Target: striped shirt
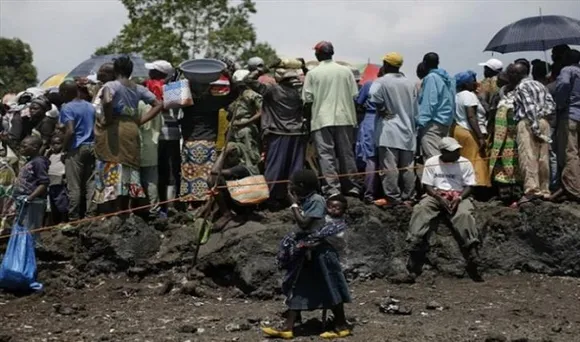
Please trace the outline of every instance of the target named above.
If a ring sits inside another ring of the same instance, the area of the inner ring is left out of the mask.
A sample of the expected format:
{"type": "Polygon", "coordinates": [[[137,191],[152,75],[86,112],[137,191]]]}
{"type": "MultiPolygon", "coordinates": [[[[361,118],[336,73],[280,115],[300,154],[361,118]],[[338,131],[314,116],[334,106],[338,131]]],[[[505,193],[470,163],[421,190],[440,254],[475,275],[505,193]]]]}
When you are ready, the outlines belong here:
{"type": "Polygon", "coordinates": [[[178,121],[176,117],[178,115],[178,111],[167,110],[162,112],[162,120],[163,118],[159,139],[164,141],[171,140],[181,140],[181,134],[178,121]]]}
{"type": "Polygon", "coordinates": [[[540,82],[530,79],[525,79],[514,89],[514,98],[515,102],[514,119],[517,122],[524,119],[528,119],[531,124],[531,131],[538,137],[542,137],[539,128],[539,120],[553,114],[556,108],[556,105],[547,88],[540,82]]]}

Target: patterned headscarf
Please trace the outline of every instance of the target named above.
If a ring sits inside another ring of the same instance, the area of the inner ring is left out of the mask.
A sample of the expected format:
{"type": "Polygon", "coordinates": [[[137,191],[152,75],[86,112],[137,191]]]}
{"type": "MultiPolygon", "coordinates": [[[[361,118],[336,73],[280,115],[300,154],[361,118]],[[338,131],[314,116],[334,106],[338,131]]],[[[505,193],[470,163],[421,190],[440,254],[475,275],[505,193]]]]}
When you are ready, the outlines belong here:
{"type": "Polygon", "coordinates": [[[35,98],[31,101],[31,104],[34,103],[39,105],[45,113],[51,109],[51,104],[49,100],[44,96],[40,96],[35,98]]]}
{"type": "Polygon", "coordinates": [[[225,63],[228,70],[232,73],[235,71],[235,61],[228,57],[224,57],[220,59],[223,63],[225,63]]]}

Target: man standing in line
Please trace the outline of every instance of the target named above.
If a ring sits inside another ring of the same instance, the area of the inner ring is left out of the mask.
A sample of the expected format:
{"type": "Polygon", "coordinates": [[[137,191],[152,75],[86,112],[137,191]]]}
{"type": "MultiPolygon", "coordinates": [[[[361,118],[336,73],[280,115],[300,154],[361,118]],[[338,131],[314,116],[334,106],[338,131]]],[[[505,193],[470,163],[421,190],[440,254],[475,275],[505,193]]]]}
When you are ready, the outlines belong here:
{"type": "Polygon", "coordinates": [[[70,222],[83,218],[82,205],[83,197],[86,201],[86,215],[94,214],[96,208],[93,201],[94,183],[93,175],[95,167],[94,140],[93,128],[95,123],[96,111],[92,104],[81,99],[77,84],[73,81],[67,81],[60,85],[60,94],[65,104],[61,107],[60,116],[60,123],[66,126],[63,142],[65,153],[65,167],[67,187],[70,202],[69,217],[70,222]]]}
{"type": "Polygon", "coordinates": [[[422,154],[425,160],[439,154],[438,146],[441,139],[448,135],[455,111],[455,82],[444,69],[439,69],[439,57],[435,52],[430,52],[424,56],[423,61],[428,71],[427,75],[423,80],[421,91],[419,98],[419,114],[417,120],[417,124],[420,134],[422,154]]]}
{"type": "Polygon", "coordinates": [[[539,82],[528,78],[528,66],[523,63],[518,63],[509,65],[507,72],[510,84],[514,89],[514,118],[517,123],[517,140],[519,165],[524,181],[524,197],[520,200],[520,204],[536,198],[543,198],[548,199],[550,194],[549,188],[550,176],[549,164],[550,136],[550,126],[546,118],[553,114],[556,108],[556,104],[545,86],[539,82]]]}
{"type": "Polygon", "coordinates": [[[314,144],[318,152],[321,171],[326,180],[326,186],[322,187],[325,195],[330,196],[343,193],[351,196],[360,197],[360,190],[355,183],[352,176],[338,178],[338,174],[354,174],[357,170],[353,151],[354,135],[354,128],[356,124],[356,112],[354,99],[358,94],[358,88],[353,74],[349,68],[333,62],[334,48],[330,42],[321,41],[314,48],[316,57],[321,64],[306,74],[302,95],[305,106],[305,116],[311,118],[311,129],[314,144]]]}
{"type": "Polygon", "coordinates": [[[387,198],[388,204],[398,204],[413,200],[415,192],[415,175],[413,171],[414,159],[416,148],[416,137],[415,118],[418,111],[417,100],[417,89],[415,83],[404,76],[399,70],[403,63],[403,58],[398,52],[387,53],[383,59],[383,70],[385,75],[379,78],[371,87],[371,101],[377,107],[377,114],[381,117],[377,120],[376,133],[380,168],[384,172],[383,179],[383,189],[387,198]]]}
{"type": "Polygon", "coordinates": [[[566,154],[558,157],[562,157],[565,161],[563,168],[561,177],[564,193],[574,199],[580,199],[580,146],[579,142],[580,130],[580,52],[577,50],[568,50],[567,57],[563,68],[557,79],[554,94],[554,98],[557,104],[558,108],[563,108],[564,113],[558,112],[562,117],[556,118],[559,120],[567,120],[568,129],[567,135],[566,154]]]}

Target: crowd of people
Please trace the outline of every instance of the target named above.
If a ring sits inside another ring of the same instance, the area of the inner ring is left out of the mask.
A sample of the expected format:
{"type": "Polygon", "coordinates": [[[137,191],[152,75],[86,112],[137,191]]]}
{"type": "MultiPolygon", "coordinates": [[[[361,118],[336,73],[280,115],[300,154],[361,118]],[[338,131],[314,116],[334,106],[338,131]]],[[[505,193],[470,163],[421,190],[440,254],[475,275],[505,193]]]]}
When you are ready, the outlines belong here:
{"type": "Polygon", "coordinates": [[[484,80],[478,81],[476,72],[467,70],[452,77],[442,68],[437,53],[427,53],[416,68],[419,83],[402,73],[403,55],[393,52],[385,55],[377,79],[360,85],[351,68],[333,61],[334,46],[325,40],[314,47],[318,65],[309,69],[303,59],[295,63],[279,60],[267,66],[259,56],[249,59],[244,70],[228,58],[221,79],[208,85],[190,83],[194,103],[174,111],[163,108],[163,87],[175,77],[175,68],[163,59],[146,64],[150,78],[139,84],[132,79],[133,62],[126,56],[101,66],[96,75],[67,81],[50,91],[34,88],[3,96],[2,105],[0,176],[0,208],[4,229],[10,228],[9,220],[23,211],[24,224],[31,230],[45,225],[65,223],[108,212],[123,212],[143,200],[149,204],[147,217],[165,217],[172,207],[177,210],[196,210],[212,196],[218,198],[214,229],[220,229],[255,209],[238,204],[224,189],[212,193],[213,185],[262,174],[269,184],[270,196],[264,207],[274,210],[291,207],[300,231],[286,238],[282,245],[289,254],[278,260],[289,273],[285,281],[290,313],[285,329],[264,329],[266,335],[290,338],[300,311],[327,307],[334,311],[340,329],[325,336],[331,338],[348,336],[342,303],[349,302],[348,288],[341,272],[341,255],[346,196],[360,198],[368,204],[386,207],[405,205],[413,208],[408,237],[410,254],[405,277],[412,282],[422,271],[432,219],[444,217],[456,232],[467,262],[467,273],[476,281],[482,280],[477,270],[479,239],[471,198],[486,200],[495,197],[514,207],[536,200],[578,199],[580,195],[580,159],[579,155],[580,107],[580,52],[564,45],[553,48],[552,63],[517,59],[506,67],[496,58],[482,63],[484,80]],[[218,150],[220,111],[226,109],[229,122],[227,144],[218,150]],[[307,158],[309,147],[315,148],[317,159],[307,158]],[[272,74],[275,82],[262,82],[265,74],[272,74]],[[298,258],[292,253],[295,249],[306,251],[298,258]],[[359,182],[356,173],[364,171],[364,181],[359,182]],[[312,284],[326,284],[319,289],[312,284]]]}

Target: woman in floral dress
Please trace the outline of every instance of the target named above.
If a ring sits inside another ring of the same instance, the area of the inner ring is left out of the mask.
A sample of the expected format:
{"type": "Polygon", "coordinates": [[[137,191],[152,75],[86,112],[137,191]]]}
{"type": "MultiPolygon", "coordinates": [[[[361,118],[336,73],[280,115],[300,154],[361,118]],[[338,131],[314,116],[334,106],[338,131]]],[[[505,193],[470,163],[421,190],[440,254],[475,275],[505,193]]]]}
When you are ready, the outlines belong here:
{"type": "Polygon", "coordinates": [[[114,61],[115,80],[107,82],[103,87],[101,94],[102,114],[98,116],[95,126],[95,152],[97,157],[95,183],[96,190],[94,199],[97,204],[114,203],[112,210],[125,210],[129,208],[131,198],[143,198],[145,194],[140,182],[140,143],[139,126],[149,121],[159,114],[162,109],[162,104],[148,89],[129,80],[133,70],[133,62],[127,57],[121,57],[114,61]],[[138,112],[138,105],[141,100],[153,107],[143,116],[139,119],[138,112]]]}

